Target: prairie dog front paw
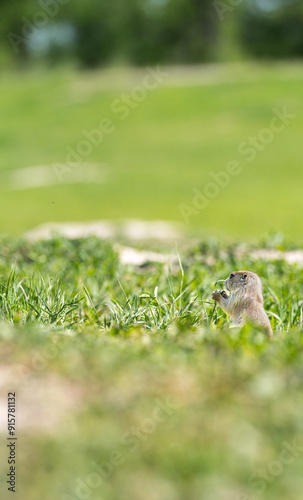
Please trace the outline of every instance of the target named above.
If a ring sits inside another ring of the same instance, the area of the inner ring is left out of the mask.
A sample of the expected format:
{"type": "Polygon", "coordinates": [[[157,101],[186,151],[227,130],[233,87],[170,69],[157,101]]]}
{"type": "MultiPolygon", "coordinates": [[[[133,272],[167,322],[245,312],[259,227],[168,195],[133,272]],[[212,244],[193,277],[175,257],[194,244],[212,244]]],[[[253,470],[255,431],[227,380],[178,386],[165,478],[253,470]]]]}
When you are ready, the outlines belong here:
{"type": "Polygon", "coordinates": [[[228,299],[228,295],[226,294],[225,290],[216,290],[212,292],[212,299],[218,302],[219,302],[221,298],[228,299]]]}
{"type": "Polygon", "coordinates": [[[220,301],[221,296],[221,292],[217,290],[216,290],[212,292],[212,299],[216,301],[220,301]]]}

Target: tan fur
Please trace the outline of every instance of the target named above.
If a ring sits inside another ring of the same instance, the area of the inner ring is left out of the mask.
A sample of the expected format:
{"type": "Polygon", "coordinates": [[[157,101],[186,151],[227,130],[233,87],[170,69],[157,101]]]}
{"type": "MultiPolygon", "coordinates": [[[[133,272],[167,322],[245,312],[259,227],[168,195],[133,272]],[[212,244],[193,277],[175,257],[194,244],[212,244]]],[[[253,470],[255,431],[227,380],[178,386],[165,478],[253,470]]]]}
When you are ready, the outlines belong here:
{"type": "Polygon", "coordinates": [[[229,291],[229,296],[224,290],[212,292],[212,297],[221,307],[227,314],[231,316],[233,326],[238,326],[242,325],[246,322],[250,322],[264,329],[269,337],[273,336],[271,325],[264,309],[263,303],[262,284],[258,275],[250,271],[235,271],[224,281],[225,287],[229,291]]]}

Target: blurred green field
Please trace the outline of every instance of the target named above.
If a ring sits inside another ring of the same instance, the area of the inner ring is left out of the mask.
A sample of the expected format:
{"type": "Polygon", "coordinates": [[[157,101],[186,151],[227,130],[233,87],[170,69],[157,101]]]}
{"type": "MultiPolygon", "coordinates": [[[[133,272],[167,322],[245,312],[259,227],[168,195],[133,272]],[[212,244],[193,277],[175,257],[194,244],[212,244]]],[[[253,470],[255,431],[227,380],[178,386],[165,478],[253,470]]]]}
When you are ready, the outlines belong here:
{"type": "Polygon", "coordinates": [[[125,120],[120,120],[121,114],[112,110],[113,103],[142,83],[147,71],[112,69],[96,72],[76,73],[71,71],[35,72],[16,75],[3,75],[0,80],[0,111],[3,118],[0,125],[0,207],[1,213],[0,232],[19,233],[38,224],[50,221],[139,218],[144,219],[164,219],[183,222],[189,229],[200,233],[250,238],[277,231],[297,241],[303,240],[301,220],[303,208],[302,187],[303,176],[301,139],[303,131],[302,98],[303,63],[262,65],[211,66],[203,68],[171,68],[158,87],[149,91],[142,102],[131,102],[133,107],[125,120]],[[114,131],[105,135],[103,143],[94,147],[82,163],[104,164],[104,183],[68,184],[68,173],[65,184],[25,189],[17,189],[7,180],[13,170],[66,162],[66,147],[77,148],[84,138],[83,129],[90,131],[97,128],[101,119],[112,120],[114,131]],[[238,161],[242,170],[205,208],[192,215],[187,226],[180,211],[180,204],[192,205],[195,187],[202,193],[210,179],[209,172],[218,173],[232,160],[238,161]],[[250,136],[256,136],[269,125],[274,115],[274,107],[297,116],[281,131],[277,132],[251,162],[238,152],[239,145],[250,136]]]}
{"type": "MultiPolygon", "coordinates": [[[[302,334],[294,332],[271,343],[262,335],[198,331],[192,332],[176,328],[166,337],[149,335],[139,330],[131,332],[127,337],[96,334],[71,337],[45,331],[17,330],[1,326],[1,365],[6,374],[5,390],[17,390],[19,422],[17,426],[18,468],[18,498],[25,500],[82,500],[86,498],[110,500],[186,500],[247,500],[261,498],[272,500],[298,500],[302,491],[302,405],[302,334]]],[[[7,471],[7,452],[4,432],[1,436],[0,458],[3,472],[7,471]]],[[[12,498],[3,481],[1,485],[1,499],[12,498]]]]}

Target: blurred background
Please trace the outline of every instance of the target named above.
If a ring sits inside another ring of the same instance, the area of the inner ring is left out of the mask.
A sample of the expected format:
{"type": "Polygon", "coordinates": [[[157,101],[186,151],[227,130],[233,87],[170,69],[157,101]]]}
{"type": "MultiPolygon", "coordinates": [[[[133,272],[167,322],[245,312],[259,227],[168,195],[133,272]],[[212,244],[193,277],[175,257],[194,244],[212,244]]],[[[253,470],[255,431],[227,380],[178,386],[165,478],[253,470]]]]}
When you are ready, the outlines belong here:
{"type": "Polygon", "coordinates": [[[142,221],[169,221],[188,233],[250,238],[280,232],[296,240],[302,240],[302,161],[303,5],[301,0],[118,0],[110,2],[103,0],[0,0],[1,45],[0,110],[2,118],[0,126],[0,232],[20,234],[42,224],[54,222],[103,220],[120,226],[135,219],[142,221]]]}

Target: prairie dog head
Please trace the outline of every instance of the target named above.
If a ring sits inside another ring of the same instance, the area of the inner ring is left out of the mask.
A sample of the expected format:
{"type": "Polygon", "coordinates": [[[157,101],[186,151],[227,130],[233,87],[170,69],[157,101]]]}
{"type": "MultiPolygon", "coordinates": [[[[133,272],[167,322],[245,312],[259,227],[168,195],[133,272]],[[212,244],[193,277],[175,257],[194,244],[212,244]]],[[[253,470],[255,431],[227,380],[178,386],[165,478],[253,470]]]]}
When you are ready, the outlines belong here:
{"type": "Polygon", "coordinates": [[[254,296],[263,303],[262,290],[262,284],[260,279],[258,275],[250,271],[236,271],[231,273],[229,277],[225,281],[225,286],[231,295],[245,295],[254,296]]]}

